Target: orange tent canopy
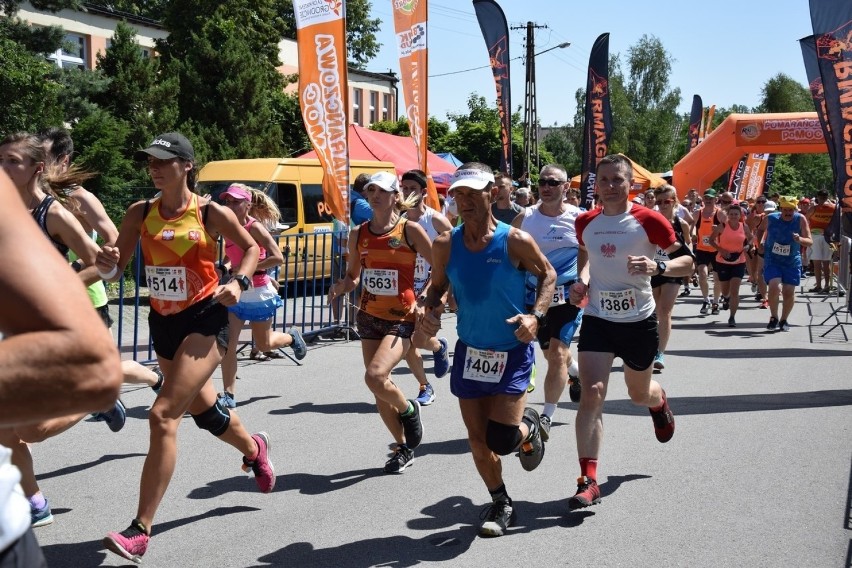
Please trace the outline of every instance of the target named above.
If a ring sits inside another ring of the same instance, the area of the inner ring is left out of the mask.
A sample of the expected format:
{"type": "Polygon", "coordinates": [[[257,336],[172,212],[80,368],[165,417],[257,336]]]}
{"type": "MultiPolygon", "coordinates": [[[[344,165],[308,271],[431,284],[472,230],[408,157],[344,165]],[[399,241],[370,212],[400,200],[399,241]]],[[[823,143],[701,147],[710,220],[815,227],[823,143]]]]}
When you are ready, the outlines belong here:
{"type": "MultiPolygon", "coordinates": [[[[348,130],[349,155],[350,159],[387,161],[394,163],[398,176],[412,169],[419,169],[416,147],[412,138],[407,136],[398,136],[373,130],[352,124],[348,130]]],[[[445,193],[451,182],[451,176],[457,170],[456,166],[429,151],[428,156],[428,167],[437,188],[441,193],[445,193]]],[[[314,151],[297,156],[301,158],[317,158],[314,151]]]]}
{"type": "MultiPolygon", "coordinates": [[[[643,192],[649,189],[654,189],[667,183],[665,179],[649,171],[623,154],[618,154],[630,160],[633,168],[634,183],[631,189],[631,193],[643,192]]],[[[570,181],[570,188],[580,188],[581,175],[573,177],[570,181]]]]}

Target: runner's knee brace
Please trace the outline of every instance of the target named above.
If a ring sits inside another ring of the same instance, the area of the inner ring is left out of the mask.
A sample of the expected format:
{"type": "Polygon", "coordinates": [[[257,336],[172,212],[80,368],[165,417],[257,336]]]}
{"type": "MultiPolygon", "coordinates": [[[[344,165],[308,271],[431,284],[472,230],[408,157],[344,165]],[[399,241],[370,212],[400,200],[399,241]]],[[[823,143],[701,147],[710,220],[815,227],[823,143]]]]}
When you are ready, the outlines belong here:
{"type": "Polygon", "coordinates": [[[220,436],[226,432],[229,426],[230,420],[230,410],[223,406],[217,401],[214,405],[204,412],[200,414],[192,416],[197,426],[200,428],[208,431],[215,436],[220,436]]]}
{"type": "Polygon", "coordinates": [[[489,419],[486,432],[486,443],[489,449],[499,455],[507,455],[514,451],[520,444],[522,440],[521,433],[517,425],[509,425],[490,420],[489,419]]]}

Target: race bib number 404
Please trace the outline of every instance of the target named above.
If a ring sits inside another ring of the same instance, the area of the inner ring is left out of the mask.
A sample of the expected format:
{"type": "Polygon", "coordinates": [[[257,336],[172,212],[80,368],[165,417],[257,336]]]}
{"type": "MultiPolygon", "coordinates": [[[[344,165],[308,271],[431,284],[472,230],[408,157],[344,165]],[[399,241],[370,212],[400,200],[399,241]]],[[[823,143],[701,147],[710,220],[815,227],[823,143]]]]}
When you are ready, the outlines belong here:
{"type": "Polygon", "coordinates": [[[628,289],[629,290],[611,291],[600,291],[600,313],[604,316],[615,319],[625,318],[638,315],[638,308],[634,290],[628,289]]]}
{"type": "Polygon", "coordinates": [[[362,281],[366,290],[372,294],[382,296],[397,296],[399,290],[398,271],[394,269],[375,269],[369,268],[364,270],[362,281]]]}
{"type": "Polygon", "coordinates": [[[482,350],[471,347],[467,347],[464,372],[462,377],[465,379],[491,383],[499,383],[505,370],[508,357],[508,352],[495,351],[491,350],[482,350]]]}
{"type": "Polygon", "coordinates": [[[150,295],[156,299],[170,301],[185,301],[187,297],[186,267],[162,267],[146,266],[146,277],[150,295]]]}

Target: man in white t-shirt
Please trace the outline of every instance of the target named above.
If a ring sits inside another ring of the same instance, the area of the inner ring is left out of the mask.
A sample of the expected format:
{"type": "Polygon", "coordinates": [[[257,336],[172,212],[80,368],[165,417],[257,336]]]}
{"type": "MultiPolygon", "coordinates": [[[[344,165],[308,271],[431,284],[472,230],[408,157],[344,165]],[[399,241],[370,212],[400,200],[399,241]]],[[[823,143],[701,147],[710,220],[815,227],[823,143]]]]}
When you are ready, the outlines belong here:
{"type": "Polygon", "coordinates": [[[654,424],[655,435],[660,442],[667,442],[674,434],[674,416],[669,408],[664,390],[652,377],[654,360],[658,347],[657,321],[650,279],[654,274],[675,277],[689,275],[694,267],[690,250],[676,239],[671,223],[657,212],[628,201],[633,175],[631,161],[620,155],[610,155],[601,159],[597,167],[596,188],[602,207],[580,215],[575,224],[580,247],[577,265],[579,280],[570,288],[570,301],[576,305],[586,305],[578,345],[579,366],[582,394],[576,419],[577,447],[581,473],[576,494],[568,500],[570,510],[587,507],[600,501],[600,492],[597,482],[597,461],[603,437],[602,411],[614,357],[622,358],[627,389],[632,402],[649,408],[654,424]],[[653,260],[658,247],[667,253],[669,262],[653,260]]]}

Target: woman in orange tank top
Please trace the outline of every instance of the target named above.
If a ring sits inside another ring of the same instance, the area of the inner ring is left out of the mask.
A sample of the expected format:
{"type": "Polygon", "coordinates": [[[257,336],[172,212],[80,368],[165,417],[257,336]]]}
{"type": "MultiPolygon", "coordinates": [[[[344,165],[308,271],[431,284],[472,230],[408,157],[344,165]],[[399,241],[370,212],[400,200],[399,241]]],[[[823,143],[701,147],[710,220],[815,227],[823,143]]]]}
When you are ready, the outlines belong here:
{"type": "Polygon", "coordinates": [[[736,327],[735,317],[739,303],[739,289],[745,270],[747,256],[751,256],[753,249],[752,243],[753,237],[750,229],[742,220],[743,214],[738,202],[734,201],[726,208],[726,220],[715,227],[711,237],[711,244],[717,250],[716,257],[717,274],[721,287],[721,292],[723,299],[723,306],[727,306],[730,311],[728,322],[728,327],[736,327]]]}
{"type": "Polygon", "coordinates": [[[356,320],[366,369],[365,382],[374,396],[380,416],[397,443],[397,449],[384,468],[385,473],[400,473],[412,462],[414,449],[420,444],[422,433],[419,404],[414,400],[407,400],[399,387],[391,380],[390,373],[409,350],[416,317],[422,314],[422,308],[418,308],[414,292],[414,271],[417,253],[431,264],[431,241],[420,224],[405,222],[400,213],[413,206],[417,199],[403,202],[396,174],[377,172],[363,189],[373,211],[373,219],[352,230],[349,239],[349,259],[346,275],[331,287],[328,300],[330,306],[339,297],[352,291],[361,280],[363,290],[356,320]]]}
{"type": "Polygon", "coordinates": [[[210,377],[221,360],[228,343],[228,306],[236,304],[242,292],[248,288],[258,260],[259,247],[231,211],[194,193],[195,175],[194,153],[190,142],[178,132],[159,135],[146,149],[136,152],[135,159],[146,162],[154,185],[162,193],[158,199],[132,204],[124,217],[116,244],[104,246],[96,264],[104,280],[118,280],[133,255],[141,235],[152,308],[149,317],[149,327],[160,367],[165,377],[164,385],[149,412],[150,445],[142,472],[137,513],[127,530],[108,533],[103,542],[107,550],[139,563],[148,546],[154,517],[174,472],[177,456],[177,430],[187,410],[199,428],[207,430],[242,453],[244,470],[253,470],[258,489],[269,493],[275,485],[275,473],[268,456],[269,440],[265,432],[249,435],[236,414],[219,403],[210,377]],[[214,263],[217,239],[220,235],[232,241],[244,251],[242,261],[234,268],[235,277],[221,286],[214,263]]]}

